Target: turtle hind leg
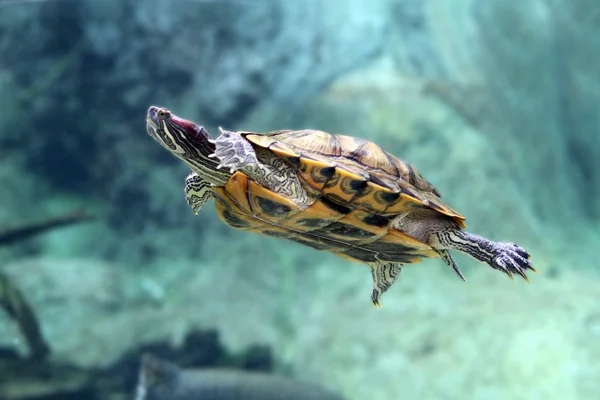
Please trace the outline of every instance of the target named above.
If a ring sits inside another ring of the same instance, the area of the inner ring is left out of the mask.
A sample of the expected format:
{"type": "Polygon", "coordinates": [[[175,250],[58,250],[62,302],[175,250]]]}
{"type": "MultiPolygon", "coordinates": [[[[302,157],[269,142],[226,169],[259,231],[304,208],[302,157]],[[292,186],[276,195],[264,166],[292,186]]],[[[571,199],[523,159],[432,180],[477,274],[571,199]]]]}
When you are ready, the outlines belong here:
{"type": "Polygon", "coordinates": [[[432,237],[433,241],[432,246],[437,248],[452,249],[463,252],[480,261],[486,263],[492,267],[506,274],[510,277],[514,274],[520,275],[523,279],[528,280],[526,274],[527,270],[535,271],[530,261],[530,255],[523,249],[514,243],[494,242],[478,235],[472,234],[457,228],[446,228],[433,233],[432,237]]]}
{"type": "Polygon", "coordinates": [[[378,307],[381,307],[379,300],[382,294],[388,290],[396,280],[400,273],[401,272],[402,264],[390,262],[381,262],[370,264],[370,266],[372,271],[373,287],[371,298],[374,305],[378,307]]]}
{"type": "Polygon", "coordinates": [[[197,214],[208,200],[213,197],[214,194],[211,183],[203,179],[196,173],[192,172],[186,179],[185,184],[185,195],[187,203],[191,207],[194,214],[197,214]]]}
{"type": "Polygon", "coordinates": [[[480,236],[463,231],[452,218],[442,217],[434,211],[419,210],[402,215],[392,221],[392,227],[428,244],[438,251],[446,263],[453,268],[458,275],[462,277],[453,260],[441,250],[457,250],[463,252],[480,261],[486,263],[492,267],[505,273],[510,277],[515,273],[527,280],[526,270],[534,270],[529,260],[529,255],[525,250],[513,243],[494,242],[480,236]]]}

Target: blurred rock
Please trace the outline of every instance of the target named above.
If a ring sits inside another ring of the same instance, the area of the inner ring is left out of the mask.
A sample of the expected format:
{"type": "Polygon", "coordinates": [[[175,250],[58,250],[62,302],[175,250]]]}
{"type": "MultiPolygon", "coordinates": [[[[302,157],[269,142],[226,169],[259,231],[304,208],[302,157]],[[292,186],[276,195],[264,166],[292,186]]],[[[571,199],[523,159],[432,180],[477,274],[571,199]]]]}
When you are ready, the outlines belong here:
{"type": "MultiPolygon", "coordinates": [[[[133,396],[138,379],[142,356],[148,354],[157,355],[187,367],[203,369],[207,368],[226,367],[232,370],[236,369],[269,372],[274,362],[269,349],[265,346],[260,346],[265,364],[246,365],[253,360],[247,355],[256,352],[257,346],[248,348],[245,354],[236,354],[228,352],[221,343],[217,332],[213,330],[194,330],[188,333],[182,345],[174,346],[167,342],[156,341],[131,348],[117,360],[101,368],[95,366],[79,367],[67,363],[22,359],[0,349],[0,394],[4,400],[59,400],[75,399],[98,400],[114,400],[129,399],[133,396]]],[[[114,335],[119,335],[115,330],[114,335]]]]}
{"type": "MultiPolygon", "coordinates": [[[[100,346],[89,345],[94,335],[94,325],[110,318],[113,312],[125,306],[125,289],[123,285],[123,277],[108,264],[96,261],[82,260],[57,260],[36,258],[15,261],[2,266],[3,273],[9,277],[13,283],[26,297],[37,316],[43,332],[51,348],[53,357],[64,358],[65,354],[77,355],[83,365],[90,356],[96,363],[104,351],[100,346]]],[[[2,323],[0,327],[2,341],[5,345],[20,341],[20,337],[8,319],[2,315],[2,323]]],[[[110,357],[110,351],[105,356],[110,357]]]]}
{"type": "MultiPolygon", "coordinates": [[[[311,266],[318,269],[316,281],[299,283],[288,310],[288,318],[293,334],[288,336],[273,325],[264,326],[265,315],[253,325],[249,314],[242,325],[277,344],[276,348],[285,349],[285,360],[293,364],[300,376],[332,383],[351,399],[389,400],[401,394],[407,398],[509,398],[586,399],[595,397],[600,366],[597,361],[600,356],[598,318],[600,311],[597,300],[600,295],[600,277],[596,274],[583,275],[572,272],[565,263],[560,278],[548,278],[535,273],[530,284],[511,281],[480,264],[467,269],[467,283],[459,281],[440,263],[428,262],[421,265],[407,267],[389,295],[383,299],[383,310],[374,309],[368,300],[369,288],[367,268],[350,269],[348,265],[323,263],[311,266]],[[335,289],[329,284],[336,281],[335,289]]],[[[220,320],[209,315],[207,319],[219,324],[233,343],[251,340],[245,333],[236,332],[239,321],[220,320]]],[[[242,315],[250,312],[242,303],[259,303],[259,295],[249,297],[242,301],[230,300],[226,309],[229,314],[242,315]]],[[[543,269],[553,260],[538,256],[536,267],[543,269]]],[[[256,315],[264,315],[264,306],[259,306],[256,315]]]]}

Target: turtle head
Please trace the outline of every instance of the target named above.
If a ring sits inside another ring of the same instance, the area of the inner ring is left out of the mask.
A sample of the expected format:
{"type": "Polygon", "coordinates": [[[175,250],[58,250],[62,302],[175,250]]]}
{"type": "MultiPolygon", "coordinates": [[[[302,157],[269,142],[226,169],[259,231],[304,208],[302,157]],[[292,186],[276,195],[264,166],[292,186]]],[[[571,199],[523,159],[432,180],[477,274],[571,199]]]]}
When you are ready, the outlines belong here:
{"type": "Polygon", "coordinates": [[[149,135],[170,152],[179,157],[184,157],[193,155],[196,146],[202,146],[208,144],[209,135],[205,128],[190,121],[178,117],[165,108],[152,106],[148,109],[147,116],[146,127],[149,135]]]}
{"type": "Polygon", "coordinates": [[[230,175],[226,175],[225,171],[216,170],[218,163],[215,159],[209,157],[215,150],[214,144],[209,141],[211,137],[204,127],[193,122],[176,116],[166,108],[151,106],[147,112],[146,125],[147,133],[163,147],[171,153],[185,162],[190,168],[204,179],[216,185],[226,182],[230,175]]]}

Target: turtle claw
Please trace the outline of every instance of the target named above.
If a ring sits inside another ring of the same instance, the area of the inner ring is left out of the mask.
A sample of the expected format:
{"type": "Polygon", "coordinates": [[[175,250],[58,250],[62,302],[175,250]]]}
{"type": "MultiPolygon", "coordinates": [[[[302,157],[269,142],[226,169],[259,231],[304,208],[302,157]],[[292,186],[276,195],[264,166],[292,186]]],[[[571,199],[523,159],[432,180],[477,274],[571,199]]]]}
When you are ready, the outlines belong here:
{"type": "Polygon", "coordinates": [[[528,278],[524,272],[522,271],[517,271],[517,272],[526,282],[530,283],[530,282],[528,278]]]}
{"type": "MultiPolygon", "coordinates": [[[[373,300],[373,305],[374,303],[375,308],[380,309],[383,307],[379,301],[377,300],[373,300]]],[[[372,297],[374,297],[373,295],[372,297]]]]}
{"type": "Polygon", "coordinates": [[[530,262],[530,255],[524,250],[515,244],[513,243],[497,243],[494,255],[489,263],[492,267],[505,273],[512,279],[514,274],[517,274],[527,281],[526,271],[529,270],[535,271],[530,262]]]}

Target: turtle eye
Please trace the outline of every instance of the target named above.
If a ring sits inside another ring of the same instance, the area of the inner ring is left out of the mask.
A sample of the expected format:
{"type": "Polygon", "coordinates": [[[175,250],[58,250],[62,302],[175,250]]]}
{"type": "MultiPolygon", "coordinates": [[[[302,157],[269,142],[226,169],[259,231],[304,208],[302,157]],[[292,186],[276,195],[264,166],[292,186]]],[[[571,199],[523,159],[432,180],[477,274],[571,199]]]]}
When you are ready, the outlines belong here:
{"type": "Polygon", "coordinates": [[[159,109],[157,112],[157,117],[162,120],[165,120],[171,117],[171,113],[166,109],[159,109]]]}

